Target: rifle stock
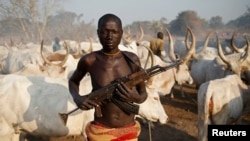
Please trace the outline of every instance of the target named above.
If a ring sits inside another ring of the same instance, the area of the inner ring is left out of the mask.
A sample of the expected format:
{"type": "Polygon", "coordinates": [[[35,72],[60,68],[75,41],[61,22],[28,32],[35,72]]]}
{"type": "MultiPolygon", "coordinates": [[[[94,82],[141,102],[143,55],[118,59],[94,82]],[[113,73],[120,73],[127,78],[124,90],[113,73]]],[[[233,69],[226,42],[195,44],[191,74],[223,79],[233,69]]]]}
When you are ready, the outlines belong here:
{"type": "MultiPolygon", "coordinates": [[[[113,93],[118,84],[122,82],[127,86],[130,88],[131,88],[140,83],[147,80],[151,77],[163,72],[167,70],[177,66],[183,62],[182,60],[177,60],[177,61],[167,66],[162,67],[162,66],[157,65],[152,67],[145,70],[143,69],[137,72],[135,72],[131,74],[121,78],[114,81],[110,84],[102,88],[92,92],[88,94],[90,99],[98,103],[100,102],[104,102],[106,100],[110,100],[110,99],[118,106],[127,113],[138,114],[139,109],[139,105],[135,105],[137,104],[123,102],[115,98],[113,98],[113,93]]],[[[60,116],[64,123],[66,124],[67,120],[67,116],[72,113],[79,109],[78,107],[74,109],[67,113],[59,113],[60,116]]],[[[101,107],[96,107],[96,116],[101,117],[102,115],[100,110],[99,108],[101,107]]]]}

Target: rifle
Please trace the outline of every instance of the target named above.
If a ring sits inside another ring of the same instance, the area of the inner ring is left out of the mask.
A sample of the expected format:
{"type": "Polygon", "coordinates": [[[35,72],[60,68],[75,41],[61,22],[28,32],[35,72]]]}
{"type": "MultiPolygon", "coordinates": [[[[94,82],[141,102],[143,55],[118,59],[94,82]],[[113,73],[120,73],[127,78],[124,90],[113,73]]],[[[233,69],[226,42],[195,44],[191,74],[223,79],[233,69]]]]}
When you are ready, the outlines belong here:
{"type": "MultiPolygon", "coordinates": [[[[139,105],[134,104],[132,103],[120,101],[120,100],[114,97],[116,96],[112,94],[115,90],[118,84],[122,82],[127,86],[131,88],[138,84],[147,80],[151,77],[163,72],[167,70],[177,66],[183,62],[182,60],[178,60],[173,63],[167,66],[162,67],[162,66],[157,65],[147,69],[141,69],[141,70],[128,75],[124,77],[118,79],[112,82],[108,85],[104,87],[90,93],[88,97],[90,99],[96,102],[100,102],[102,103],[106,101],[104,100],[110,100],[113,102],[125,112],[129,114],[138,114],[139,110],[139,105]]],[[[59,113],[59,115],[66,126],[68,115],[78,110],[79,109],[78,107],[67,113],[59,113]]],[[[100,106],[96,107],[96,115],[97,117],[101,117],[102,115],[100,107],[98,107],[100,106]]]]}

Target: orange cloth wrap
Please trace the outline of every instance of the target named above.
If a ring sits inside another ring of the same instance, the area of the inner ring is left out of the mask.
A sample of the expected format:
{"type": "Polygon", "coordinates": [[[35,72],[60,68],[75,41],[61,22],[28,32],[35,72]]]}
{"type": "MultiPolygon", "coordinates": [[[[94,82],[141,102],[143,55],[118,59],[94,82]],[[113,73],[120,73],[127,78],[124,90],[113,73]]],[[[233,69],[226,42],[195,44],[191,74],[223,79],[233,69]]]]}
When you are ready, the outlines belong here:
{"type": "Polygon", "coordinates": [[[135,120],[135,124],[120,128],[110,128],[104,127],[104,126],[97,123],[90,122],[86,127],[86,133],[89,141],[137,141],[138,139],[138,137],[141,131],[141,127],[139,122],[135,120]]]}

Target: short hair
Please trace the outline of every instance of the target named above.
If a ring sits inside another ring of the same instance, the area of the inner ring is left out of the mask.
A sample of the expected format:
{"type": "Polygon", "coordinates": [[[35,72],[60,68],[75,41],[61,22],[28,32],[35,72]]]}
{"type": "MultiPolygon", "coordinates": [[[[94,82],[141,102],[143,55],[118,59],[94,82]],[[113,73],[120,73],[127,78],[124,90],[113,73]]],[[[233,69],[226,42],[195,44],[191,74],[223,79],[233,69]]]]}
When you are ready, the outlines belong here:
{"type": "Polygon", "coordinates": [[[55,37],[55,42],[59,42],[61,40],[57,37],[55,37]]]}
{"type": "Polygon", "coordinates": [[[158,38],[163,39],[163,35],[164,37],[163,32],[158,32],[157,35],[158,38]]]}
{"type": "Polygon", "coordinates": [[[111,20],[112,20],[118,23],[118,26],[119,24],[122,29],[122,24],[121,19],[117,16],[113,14],[109,13],[107,14],[106,14],[99,18],[98,23],[98,29],[100,29],[100,28],[104,22],[111,20]]]}

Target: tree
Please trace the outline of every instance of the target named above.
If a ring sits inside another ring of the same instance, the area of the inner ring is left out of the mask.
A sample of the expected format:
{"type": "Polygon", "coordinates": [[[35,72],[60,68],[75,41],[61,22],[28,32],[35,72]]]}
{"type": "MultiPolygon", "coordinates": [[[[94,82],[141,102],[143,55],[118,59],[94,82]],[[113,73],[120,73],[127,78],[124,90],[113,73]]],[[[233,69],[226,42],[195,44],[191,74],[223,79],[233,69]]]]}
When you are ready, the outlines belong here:
{"type": "Polygon", "coordinates": [[[203,24],[203,20],[199,18],[199,17],[195,11],[187,10],[189,11],[184,11],[178,14],[177,18],[170,23],[170,29],[172,33],[177,35],[181,35],[183,36],[186,32],[186,26],[189,26],[192,30],[197,32],[201,29],[203,24]]]}
{"type": "Polygon", "coordinates": [[[6,20],[11,18],[9,17],[14,17],[11,19],[17,19],[18,21],[19,26],[18,26],[23,33],[24,37],[29,40],[33,39],[41,41],[43,38],[43,33],[45,29],[48,19],[49,15],[53,14],[54,12],[60,8],[60,4],[62,0],[10,0],[8,1],[1,1],[0,4],[0,14],[2,18],[6,20]]]}
{"type": "Polygon", "coordinates": [[[222,17],[218,16],[214,16],[216,17],[212,17],[209,22],[210,29],[211,28],[218,29],[223,27],[224,25],[224,23],[222,21],[222,17]]]}
{"type": "Polygon", "coordinates": [[[76,13],[65,11],[61,11],[56,14],[57,15],[49,16],[46,30],[46,34],[49,39],[52,39],[57,36],[61,36],[59,37],[63,39],[77,40],[77,41],[91,37],[95,34],[95,28],[93,25],[93,21],[89,23],[85,23],[83,19],[82,21],[83,14],[81,14],[77,15],[76,13]]]}

